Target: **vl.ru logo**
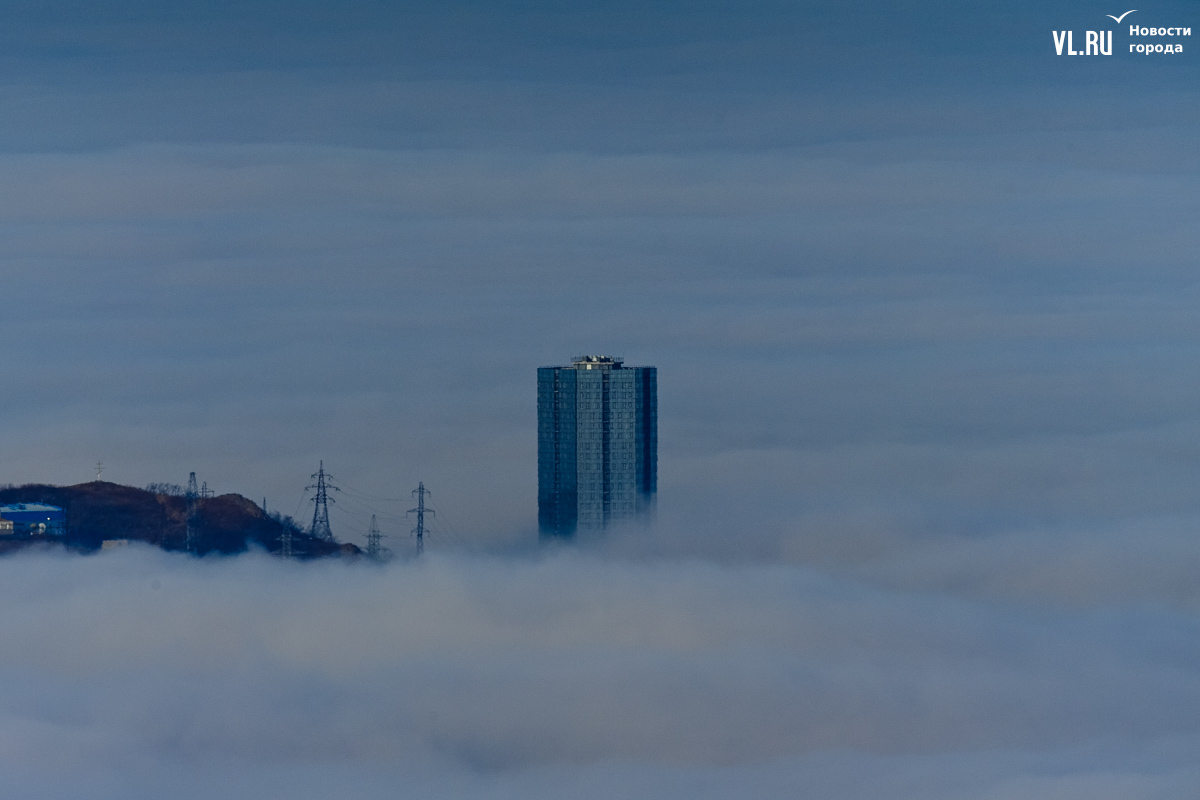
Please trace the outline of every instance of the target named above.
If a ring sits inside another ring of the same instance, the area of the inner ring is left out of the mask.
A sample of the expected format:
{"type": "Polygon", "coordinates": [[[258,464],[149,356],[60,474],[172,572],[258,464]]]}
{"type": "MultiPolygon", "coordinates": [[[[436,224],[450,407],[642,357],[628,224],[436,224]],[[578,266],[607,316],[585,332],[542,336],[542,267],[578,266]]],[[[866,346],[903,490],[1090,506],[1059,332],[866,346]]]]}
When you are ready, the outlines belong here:
{"type": "Polygon", "coordinates": [[[1063,55],[1065,46],[1067,55],[1112,55],[1112,30],[1107,31],[1085,31],[1084,51],[1078,51],[1074,50],[1073,31],[1053,31],[1054,39],[1057,55],[1063,55]]]}
{"type": "MultiPolygon", "coordinates": [[[[1112,55],[1112,31],[1085,31],[1084,52],[1074,50],[1073,31],[1053,31],[1054,38],[1057,55],[1063,55],[1065,46],[1067,55],[1112,55]]],[[[1136,11],[1136,9],[1125,12],[1119,16],[1105,15],[1119,25],[1125,17],[1136,11]]]]}
{"type": "MultiPolygon", "coordinates": [[[[1052,31],[1056,55],[1098,55],[1111,56],[1113,52],[1113,31],[1084,31],[1082,50],[1075,50],[1074,31],[1052,31]]],[[[1131,25],[1129,34],[1130,38],[1155,37],[1178,37],[1191,36],[1191,27],[1142,27],[1138,25],[1131,25]]],[[[1159,54],[1183,53],[1183,45],[1177,42],[1155,43],[1134,43],[1129,44],[1129,53],[1159,54]]],[[[1134,9],[1118,15],[1104,15],[1120,25],[1126,17],[1138,11],[1134,9]]]]}

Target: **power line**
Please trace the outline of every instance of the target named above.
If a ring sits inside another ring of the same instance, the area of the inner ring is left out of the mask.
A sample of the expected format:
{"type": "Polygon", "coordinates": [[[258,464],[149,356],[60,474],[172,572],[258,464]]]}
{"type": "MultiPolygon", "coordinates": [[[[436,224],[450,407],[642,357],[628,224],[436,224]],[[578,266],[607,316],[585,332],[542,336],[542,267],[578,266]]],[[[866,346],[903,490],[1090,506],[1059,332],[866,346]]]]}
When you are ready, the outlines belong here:
{"type": "Polygon", "coordinates": [[[307,498],[308,490],[307,486],[302,493],[302,495],[300,499],[292,516],[293,517],[298,516],[300,509],[307,498]]]}
{"type": "Polygon", "coordinates": [[[438,519],[438,528],[436,532],[440,533],[444,530],[441,526],[443,522],[449,529],[449,533],[453,535],[456,539],[461,541],[462,537],[453,524],[451,519],[446,514],[445,508],[442,509],[442,514],[438,519]]]}
{"type": "Polygon", "coordinates": [[[349,486],[343,485],[342,488],[343,493],[358,497],[360,499],[379,502],[393,502],[400,503],[405,502],[405,498],[397,498],[374,495],[359,490],[349,486]]]}
{"type": "MultiPolygon", "coordinates": [[[[334,485],[332,475],[323,472],[323,461],[321,467],[311,478],[316,482],[306,488],[297,506],[302,505],[310,492],[314,492],[311,500],[314,504],[314,535],[323,529],[322,518],[329,521],[333,516],[342,515],[341,529],[346,526],[355,538],[365,535],[368,551],[371,546],[371,534],[372,522],[376,526],[380,523],[399,523],[413,514],[417,514],[417,526],[412,532],[416,540],[416,554],[421,555],[424,549],[425,534],[447,535],[453,540],[461,539],[461,535],[449,519],[425,519],[425,511],[432,515],[436,512],[425,504],[432,493],[424,489],[423,482],[411,493],[418,500],[417,507],[403,514],[384,510],[379,504],[390,505],[399,499],[371,494],[343,484],[334,485]],[[326,505],[336,501],[328,495],[330,491],[338,491],[337,504],[332,510],[326,505]],[[320,503],[322,474],[325,482],[325,506],[320,503]]],[[[387,555],[387,548],[382,548],[385,559],[387,555]]]]}

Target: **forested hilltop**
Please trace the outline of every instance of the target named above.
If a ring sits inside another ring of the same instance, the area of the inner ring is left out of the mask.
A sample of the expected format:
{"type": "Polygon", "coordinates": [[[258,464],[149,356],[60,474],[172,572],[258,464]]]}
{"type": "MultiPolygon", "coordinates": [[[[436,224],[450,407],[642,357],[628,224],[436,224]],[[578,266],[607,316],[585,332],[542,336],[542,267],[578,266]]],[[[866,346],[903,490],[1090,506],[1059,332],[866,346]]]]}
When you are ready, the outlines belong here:
{"type": "MultiPolygon", "coordinates": [[[[161,485],[143,489],[99,481],[64,487],[36,484],[0,488],[0,505],[19,503],[43,503],[64,508],[66,520],[63,536],[35,536],[24,538],[0,538],[0,554],[35,544],[59,544],[78,551],[97,551],[105,540],[130,540],[148,543],[172,551],[187,550],[188,498],[176,487],[161,485]]],[[[312,537],[288,517],[268,513],[249,499],[235,493],[196,499],[191,550],[198,555],[240,553],[254,546],[278,553],[285,531],[291,533],[293,554],[302,557],[359,554],[359,549],[351,544],[341,545],[312,537]]]]}

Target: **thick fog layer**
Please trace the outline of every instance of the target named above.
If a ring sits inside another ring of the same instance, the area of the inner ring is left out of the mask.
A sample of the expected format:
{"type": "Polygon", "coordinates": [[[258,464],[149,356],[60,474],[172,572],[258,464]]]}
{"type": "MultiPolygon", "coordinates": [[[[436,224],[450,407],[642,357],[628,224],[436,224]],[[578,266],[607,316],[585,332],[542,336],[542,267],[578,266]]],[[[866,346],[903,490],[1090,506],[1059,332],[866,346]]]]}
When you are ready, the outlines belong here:
{"type": "MultiPolygon", "coordinates": [[[[941,798],[1186,797],[1196,784],[1195,747],[1200,744],[1200,592],[1162,590],[1152,573],[1126,585],[1122,604],[1077,589],[1092,574],[1089,563],[1064,567],[1040,591],[1071,597],[1070,603],[1031,603],[1031,592],[981,600],[970,592],[900,590],[789,566],[719,566],[702,562],[610,560],[575,552],[540,559],[444,558],[398,564],[286,563],[262,555],[206,562],[136,548],[85,558],[34,554],[0,561],[0,682],[0,794],[16,797],[454,797],[668,797],[941,798]]],[[[1153,567],[1159,575],[1173,571],[1170,537],[1148,529],[1140,537],[1167,550],[1153,567]]]]}

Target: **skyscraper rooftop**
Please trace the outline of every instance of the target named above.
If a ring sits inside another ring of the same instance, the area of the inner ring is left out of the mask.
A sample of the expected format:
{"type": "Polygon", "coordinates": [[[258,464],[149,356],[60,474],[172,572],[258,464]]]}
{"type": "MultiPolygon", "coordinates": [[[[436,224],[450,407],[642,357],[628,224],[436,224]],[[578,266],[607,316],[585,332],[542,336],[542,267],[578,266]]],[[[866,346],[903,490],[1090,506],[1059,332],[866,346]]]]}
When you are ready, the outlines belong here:
{"type": "Polygon", "coordinates": [[[612,368],[621,368],[623,365],[623,357],[619,357],[603,355],[583,355],[572,358],[572,367],[577,369],[612,368]]]}

